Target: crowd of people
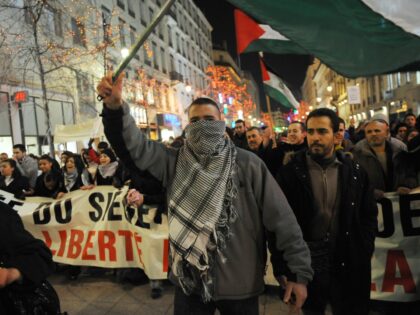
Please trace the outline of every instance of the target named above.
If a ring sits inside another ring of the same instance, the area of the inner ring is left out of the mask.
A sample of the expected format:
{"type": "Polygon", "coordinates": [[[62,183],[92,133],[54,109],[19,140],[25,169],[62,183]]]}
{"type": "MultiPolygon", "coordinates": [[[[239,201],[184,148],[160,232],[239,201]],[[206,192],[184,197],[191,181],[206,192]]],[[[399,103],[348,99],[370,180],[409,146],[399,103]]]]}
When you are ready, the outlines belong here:
{"type": "MultiPolygon", "coordinates": [[[[270,129],[247,126],[243,120],[237,120],[233,132],[221,119],[219,104],[210,98],[198,98],[188,109],[189,123],[183,135],[166,144],[150,140],[137,128],[121,95],[122,81],[113,85],[108,75],[99,83],[98,92],[104,99],[103,122],[109,143],[99,142],[95,151],[91,142],[79,154],[67,151],[62,152],[60,162],[46,154],[39,157],[28,155],[24,145],[13,145],[13,158],[1,153],[0,189],[12,193],[20,199],[30,196],[61,198],[67,193],[79,189],[88,190],[97,185],[129,186],[126,203],[135,208],[151,204],[158,208],[155,222],[161,222],[162,213],[169,213],[170,267],[169,278],[176,284],[174,314],[212,314],[217,309],[223,314],[258,314],[258,296],[264,289],[263,279],[266,263],[266,242],[270,251],[274,274],[284,289],[284,301],[293,305],[295,311],[303,308],[304,314],[324,314],[328,304],[334,314],[367,314],[370,309],[382,315],[394,314],[397,309],[407,314],[416,314],[411,303],[370,303],[371,263],[377,226],[377,202],[388,192],[406,194],[420,186],[420,118],[408,113],[402,122],[390,123],[385,115],[377,114],[356,128],[352,124],[347,128],[344,120],[328,109],[323,108],[312,111],[305,122],[294,121],[289,124],[287,135],[274,135],[270,129]]],[[[120,278],[137,279],[144,276],[136,270],[120,270],[120,278]]],[[[161,283],[152,281],[152,297],[160,297],[161,283]]],[[[70,268],[69,277],[76,278],[81,268],[70,268]]]]}

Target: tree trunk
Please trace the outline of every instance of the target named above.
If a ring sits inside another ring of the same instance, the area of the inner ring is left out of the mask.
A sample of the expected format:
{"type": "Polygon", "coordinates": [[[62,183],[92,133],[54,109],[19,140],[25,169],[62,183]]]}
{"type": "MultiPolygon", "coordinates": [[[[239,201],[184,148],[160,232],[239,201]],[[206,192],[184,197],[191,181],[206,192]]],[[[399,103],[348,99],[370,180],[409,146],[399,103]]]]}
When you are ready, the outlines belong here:
{"type": "MultiPolygon", "coordinates": [[[[33,27],[33,33],[35,44],[36,56],[36,60],[38,65],[40,81],[41,81],[42,97],[42,102],[44,106],[45,117],[45,121],[47,129],[46,135],[50,153],[51,157],[55,159],[55,151],[52,139],[51,126],[50,118],[48,101],[47,94],[47,89],[45,81],[45,72],[43,63],[41,57],[40,47],[38,39],[38,24],[39,18],[34,20],[33,27]]],[[[42,7],[39,13],[40,15],[42,11],[42,7]]]]}

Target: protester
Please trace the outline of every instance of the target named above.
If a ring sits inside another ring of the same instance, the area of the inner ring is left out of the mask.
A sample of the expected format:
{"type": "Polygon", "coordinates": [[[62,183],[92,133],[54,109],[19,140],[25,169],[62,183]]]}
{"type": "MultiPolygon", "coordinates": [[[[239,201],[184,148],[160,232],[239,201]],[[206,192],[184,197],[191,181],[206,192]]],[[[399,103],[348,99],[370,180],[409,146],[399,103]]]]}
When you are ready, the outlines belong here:
{"type": "Polygon", "coordinates": [[[407,134],[408,128],[407,124],[403,123],[399,123],[396,127],[396,135],[395,137],[399,140],[403,142],[406,142],[407,138],[407,134]]]}
{"type": "MultiPolygon", "coordinates": [[[[17,212],[5,204],[0,201],[0,255],[1,259],[0,278],[0,314],[16,314],[16,308],[20,306],[13,304],[10,294],[23,296],[21,298],[31,297],[31,291],[36,296],[36,291],[39,286],[54,270],[54,266],[51,253],[43,241],[34,238],[30,233],[25,230],[21,220],[17,212]]],[[[41,314],[42,306],[53,306],[54,301],[49,299],[45,294],[42,301],[43,305],[39,305],[37,314],[41,314]]],[[[18,314],[35,314],[33,309],[24,309],[25,313],[18,314]]],[[[53,314],[59,314],[59,303],[58,310],[53,314]]]]}
{"type": "Polygon", "coordinates": [[[394,191],[395,187],[394,160],[397,154],[402,151],[406,151],[406,145],[399,140],[393,137],[389,138],[389,132],[388,121],[385,115],[381,114],[376,114],[366,126],[365,131],[367,138],[357,143],[353,152],[354,158],[367,172],[370,182],[374,189],[375,197],[377,200],[382,198],[385,192],[394,191]]]}
{"type": "Polygon", "coordinates": [[[263,145],[263,140],[260,129],[257,127],[253,126],[253,127],[248,128],[246,132],[246,137],[248,145],[249,150],[253,152],[259,156],[260,157],[262,157],[265,149],[263,145]]]}
{"type": "Polygon", "coordinates": [[[410,129],[407,133],[407,139],[406,143],[408,143],[413,139],[419,134],[419,131],[416,129],[410,129]]]}
{"type": "Polygon", "coordinates": [[[404,118],[404,122],[407,126],[409,129],[414,128],[415,128],[416,124],[416,116],[412,113],[407,113],[404,118]]]}
{"type": "Polygon", "coordinates": [[[351,152],[354,146],[350,139],[345,139],[345,130],[346,132],[345,125],[345,121],[341,118],[339,116],[339,128],[337,132],[335,134],[335,150],[341,150],[344,152],[351,152]]]}
{"type": "MultiPolygon", "coordinates": [[[[130,169],[131,179],[129,187],[130,189],[127,195],[127,203],[135,208],[138,213],[139,220],[141,220],[143,211],[145,205],[149,208],[156,208],[154,222],[160,224],[162,223],[162,216],[166,211],[167,207],[165,197],[165,191],[162,186],[162,183],[155,178],[147,171],[141,171],[128,161],[127,160],[126,166],[131,165],[130,169]]],[[[150,279],[151,296],[154,299],[162,297],[163,285],[162,280],[156,279],[150,279]]],[[[130,269],[125,271],[123,278],[130,280],[134,278],[138,281],[139,278],[147,278],[143,270],[138,268],[136,269],[130,269]]],[[[144,222],[138,222],[138,226],[143,226],[144,222]]]]}
{"type": "Polygon", "coordinates": [[[63,168],[63,181],[61,185],[62,191],[58,194],[57,198],[60,198],[66,193],[80,189],[84,190],[92,188],[92,179],[89,173],[85,167],[79,155],[69,154],[67,157],[66,162],[63,168]]]}
{"type": "Polygon", "coordinates": [[[234,139],[233,141],[236,146],[243,149],[248,149],[248,143],[246,135],[247,129],[244,121],[240,119],[239,119],[235,121],[234,135],[234,139]]]}
{"type": "Polygon", "coordinates": [[[106,148],[101,151],[100,157],[100,163],[97,170],[95,180],[95,184],[99,186],[104,185],[112,185],[115,187],[119,188],[123,186],[125,181],[123,168],[122,164],[118,162],[114,152],[110,148],[106,148]]]}
{"type": "Polygon", "coordinates": [[[25,199],[26,192],[30,190],[28,178],[22,175],[19,169],[18,169],[16,161],[12,159],[6,159],[1,162],[0,190],[3,190],[13,194],[15,198],[21,199],[25,199]]]}
{"type": "Polygon", "coordinates": [[[7,160],[8,158],[9,160],[8,154],[3,152],[3,153],[0,154],[0,162],[3,161],[7,160]]]}
{"type": "Polygon", "coordinates": [[[63,176],[60,169],[58,162],[47,155],[42,155],[39,160],[39,168],[42,174],[38,176],[36,180],[36,183],[33,195],[36,196],[53,198],[57,198],[60,191],[62,191],[63,176]]]}
{"type": "Polygon", "coordinates": [[[38,161],[35,159],[27,155],[25,146],[21,144],[17,144],[13,146],[13,159],[17,160],[17,164],[22,174],[28,178],[30,187],[34,189],[38,175],[38,161]]]}
{"type": "Polygon", "coordinates": [[[306,283],[311,280],[312,271],[310,267],[309,252],[303,241],[297,222],[281,191],[261,160],[254,155],[238,148],[228,139],[224,137],[225,124],[221,119],[220,111],[216,102],[207,98],[200,98],[194,101],[188,109],[189,121],[186,131],[186,144],[178,150],[147,140],[130,115],[128,105],[122,101],[122,76],[113,85],[111,73],[102,79],[97,88],[98,92],[104,99],[103,121],[107,138],[114,147],[121,146],[120,152],[127,154],[139,169],[147,170],[167,188],[169,208],[170,278],[176,283],[174,309],[174,314],[213,314],[217,308],[223,314],[258,314],[258,296],[264,289],[263,277],[264,269],[264,227],[276,234],[278,250],[282,250],[289,267],[297,276],[296,282],[288,282],[285,301],[290,302],[291,291],[296,295],[295,311],[301,307],[306,297],[306,283]]]}
{"type": "MultiPolygon", "coordinates": [[[[330,303],[333,315],[368,315],[371,280],[371,259],[374,249],[374,241],[377,228],[377,209],[367,175],[361,167],[339,151],[334,151],[335,134],[339,128],[338,116],[331,110],[323,108],[312,111],[307,118],[307,126],[308,152],[302,151],[296,152],[291,159],[278,174],[277,180],[284,192],[301,226],[304,238],[310,248],[312,259],[312,266],[315,271],[314,280],[308,284],[308,298],[303,307],[303,314],[323,314],[330,303]]],[[[278,275],[288,275],[287,269],[282,266],[278,252],[274,252],[272,259],[273,267],[278,275]]]]}
{"type": "Polygon", "coordinates": [[[69,151],[63,151],[61,154],[60,159],[62,168],[63,167],[64,167],[66,163],[68,157],[72,155],[73,155],[73,153],[69,151]]]}

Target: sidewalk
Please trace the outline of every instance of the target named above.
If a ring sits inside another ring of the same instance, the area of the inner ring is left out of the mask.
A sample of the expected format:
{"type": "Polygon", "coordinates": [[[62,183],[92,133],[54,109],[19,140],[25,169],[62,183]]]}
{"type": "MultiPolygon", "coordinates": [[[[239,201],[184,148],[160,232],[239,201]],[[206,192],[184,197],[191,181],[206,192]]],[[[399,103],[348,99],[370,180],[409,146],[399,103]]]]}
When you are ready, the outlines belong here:
{"type": "MultiPolygon", "coordinates": [[[[69,281],[63,274],[56,274],[49,278],[60,298],[62,311],[66,311],[70,315],[103,315],[107,314],[118,315],[156,315],[173,314],[173,300],[174,288],[170,283],[165,283],[163,295],[160,299],[152,299],[150,296],[150,288],[148,284],[138,286],[117,283],[115,277],[111,275],[107,275],[99,277],[85,276],[80,276],[76,281],[69,281]]],[[[268,294],[260,296],[260,315],[288,315],[288,307],[281,302],[278,296],[268,294]]]]}

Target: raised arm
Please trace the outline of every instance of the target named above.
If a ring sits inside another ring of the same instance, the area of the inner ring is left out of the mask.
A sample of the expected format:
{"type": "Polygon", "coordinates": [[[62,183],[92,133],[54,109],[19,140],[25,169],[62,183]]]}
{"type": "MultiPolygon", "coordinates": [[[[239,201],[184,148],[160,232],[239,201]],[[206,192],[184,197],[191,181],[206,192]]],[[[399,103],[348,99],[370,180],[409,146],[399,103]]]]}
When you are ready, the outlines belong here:
{"type": "Polygon", "coordinates": [[[122,91],[122,76],[120,76],[116,82],[112,85],[112,73],[110,73],[102,79],[97,88],[98,93],[103,97],[104,107],[102,114],[105,133],[108,140],[118,156],[127,168],[137,167],[142,170],[147,170],[155,177],[166,184],[168,179],[169,158],[170,152],[163,144],[148,140],[143,133],[136,125],[134,119],[131,117],[129,107],[122,99],[121,95],[122,91]]]}

